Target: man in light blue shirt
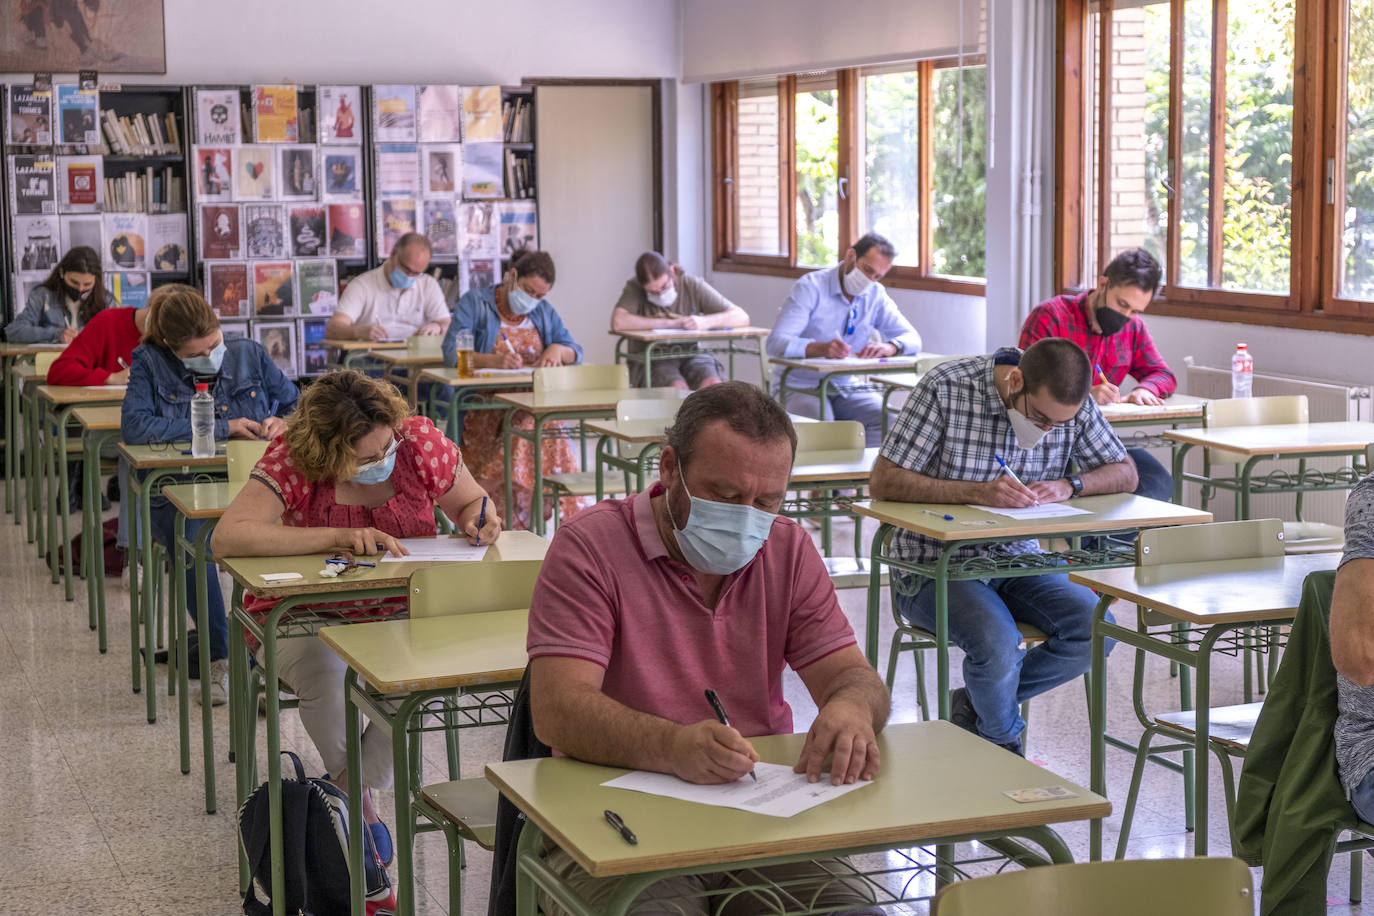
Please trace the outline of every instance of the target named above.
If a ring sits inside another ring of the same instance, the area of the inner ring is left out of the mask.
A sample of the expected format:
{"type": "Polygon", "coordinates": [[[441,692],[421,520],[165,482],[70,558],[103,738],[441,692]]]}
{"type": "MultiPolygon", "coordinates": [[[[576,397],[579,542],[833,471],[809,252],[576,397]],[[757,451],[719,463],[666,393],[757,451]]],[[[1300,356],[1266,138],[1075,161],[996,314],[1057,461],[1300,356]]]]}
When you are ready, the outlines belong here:
{"type": "MultiPolygon", "coordinates": [[[[852,356],[865,359],[920,354],[921,337],[887,294],[879,282],[891,268],[895,251],[889,240],[870,232],[854,243],[838,266],[809,272],[796,281],[766,342],[769,357],[838,359],[852,356]]],[[[867,445],[876,446],[882,442],[882,411],[879,393],[857,389],[859,380],[851,376],[834,376],[829,383],[827,418],[859,421],[865,425],[867,445]]],[[[786,397],[786,408],[793,413],[813,417],[820,416],[817,396],[791,393],[786,397]]],[[[788,374],[788,387],[814,387],[820,383],[816,373],[794,371],[788,374]]]]}

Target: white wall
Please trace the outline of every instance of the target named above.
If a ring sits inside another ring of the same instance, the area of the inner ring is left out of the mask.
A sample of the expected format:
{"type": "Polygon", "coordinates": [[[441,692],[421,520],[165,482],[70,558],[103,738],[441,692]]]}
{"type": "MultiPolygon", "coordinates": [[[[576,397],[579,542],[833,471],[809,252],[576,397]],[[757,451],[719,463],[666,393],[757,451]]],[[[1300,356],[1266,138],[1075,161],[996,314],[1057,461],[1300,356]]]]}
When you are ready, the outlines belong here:
{"type": "MultiPolygon", "coordinates": [[[[240,83],[290,81],[301,83],[422,83],[515,84],[527,77],[675,77],[679,71],[677,0],[526,0],[517,6],[494,5],[488,0],[280,0],[240,0],[222,7],[203,0],[165,0],[167,75],[111,75],[102,79],[131,83],[240,83]]],[[[27,81],[27,74],[4,76],[7,81],[27,81]]]]}
{"type": "Polygon", "coordinates": [[[704,81],[928,57],[953,55],[960,46],[958,29],[959,3],[965,3],[965,49],[974,48],[979,38],[979,0],[851,0],[845,3],[820,0],[687,0],[683,5],[682,38],[682,79],[687,82],[704,81]]]}

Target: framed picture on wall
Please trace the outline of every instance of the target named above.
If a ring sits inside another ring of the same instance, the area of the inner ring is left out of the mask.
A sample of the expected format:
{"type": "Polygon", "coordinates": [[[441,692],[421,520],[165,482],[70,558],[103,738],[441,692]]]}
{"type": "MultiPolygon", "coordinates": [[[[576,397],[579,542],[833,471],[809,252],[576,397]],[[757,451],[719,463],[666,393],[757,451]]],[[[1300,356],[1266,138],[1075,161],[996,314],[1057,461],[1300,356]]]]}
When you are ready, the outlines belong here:
{"type": "Polygon", "coordinates": [[[0,4],[5,26],[0,29],[0,72],[35,72],[73,73],[87,68],[104,73],[166,73],[164,12],[162,0],[104,0],[100,2],[18,2],[0,4]]]}

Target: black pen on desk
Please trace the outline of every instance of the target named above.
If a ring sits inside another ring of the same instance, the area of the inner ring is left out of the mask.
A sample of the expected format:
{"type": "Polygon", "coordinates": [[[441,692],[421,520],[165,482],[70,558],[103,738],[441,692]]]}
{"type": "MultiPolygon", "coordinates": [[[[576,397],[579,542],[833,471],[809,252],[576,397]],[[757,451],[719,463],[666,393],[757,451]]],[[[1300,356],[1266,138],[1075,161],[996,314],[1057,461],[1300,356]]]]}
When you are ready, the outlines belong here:
{"type": "MultiPolygon", "coordinates": [[[[711,706],[719,722],[728,727],[732,727],[724,708],[717,694],[713,689],[707,688],[705,692],[706,699],[711,706]]],[[[751,778],[757,781],[756,773],[751,769],[750,774],[751,778]]]]}
{"type": "Polygon", "coordinates": [[[632,845],[637,845],[637,837],[628,827],[620,816],[616,813],[608,809],[604,810],[604,818],[612,827],[618,831],[626,842],[632,845]]]}
{"type": "Polygon", "coordinates": [[[475,545],[480,547],[481,541],[481,532],[485,522],[485,517],[488,497],[484,495],[479,513],[479,518],[477,524],[477,536],[475,545]]]}

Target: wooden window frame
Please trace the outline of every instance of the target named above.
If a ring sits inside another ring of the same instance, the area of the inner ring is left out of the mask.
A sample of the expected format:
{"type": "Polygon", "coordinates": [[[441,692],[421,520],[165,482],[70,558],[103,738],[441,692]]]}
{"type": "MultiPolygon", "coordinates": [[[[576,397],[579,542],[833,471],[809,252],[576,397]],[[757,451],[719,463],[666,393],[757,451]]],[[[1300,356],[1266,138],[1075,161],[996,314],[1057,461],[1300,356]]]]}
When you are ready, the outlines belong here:
{"type": "MultiPolygon", "coordinates": [[[[715,82],[710,87],[712,144],[713,266],[715,270],[797,278],[818,268],[797,265],[795,135],[796,76],[779,76],[779,119],[780,225],[788,238],[788,255],[738,254],[738,212],[735,196],[738,147],[736,133],[739,81],[715,82]]],[[[976,296],[985,295],[985,281],[928,273],[931,247],[931,139],[933,123],[932,83],[935,61],[913,62],[918,75],[920,132],[918,139],[918,208],[919,266],[893,266],[882,282],[890,288],[934,291],[976,296]]],[[[860,232],[863,179],[861,85],[864,74],[861,68],[835,69],[839,140],[837,147],[837,199],[839,244],[846,246],[860,232]]]]}
{"type": "MultiPolygon", "coordinates": [[[[1374,302],[1342,298],[1339,294],[1343,262],[1344,158],[1347,0],[1295,2],[1293,113],[1293,150],[1290,249],[1290,288],[1286,294],[1249,293],[1223,289],[1166,286],[1151,307],[1151,313],[1208,320],[1374,335],[1374,302]]],[[[1056,101],[1060,125],[1055,144],[1056,169],[1054,254],[1056,286],[1063,291],[1082,290],[1087,265],[1082,263],[1085,224],[1082,204],[1087,173],[1093,166],[1102,177],[1097,186],[1099,272],[1109,257],[1105,232],[1110,173],[1102,167],[1109,153],[1107,117],[1099,113],[1098,163],[1088,162],[1083,116],[1085,55],[1091,52],[1088,40],[1089,0],[1058,0],[1056,101]]],[[[1213,0],[1213,102],[1211,122],[1215,142],[1211,145],[1212,200],[1219,199],[1224,173],[1214,163],[1224,161],[1226,0],[1213,0]]],[[[1182,108],[1183,28],[1175,26],[1170,39],[1170,120],[1167,142],[1170,182],[1176,189],[1183,137],[1175,112],[1182,108]]],[[[1170,194],[1166,242],[1167,276],[1178,277],[1180,245],[1176,194],[1170,194]]],[[[1219,280],[1221,208],[1208,208],[1208,280],[1219,280]]],[[[1109,84],[1111,66],[1109,29],[1113,0],[1101,0],[1103,59],[1095,74],[1101,87],[1109,84]]],[[[1169,0],[1174,23],[1182,23],[1184,0],[1169,0]]],[[[1099,89],[1099,112],[1105,109],[1108,93],[1099,89]]]]}

